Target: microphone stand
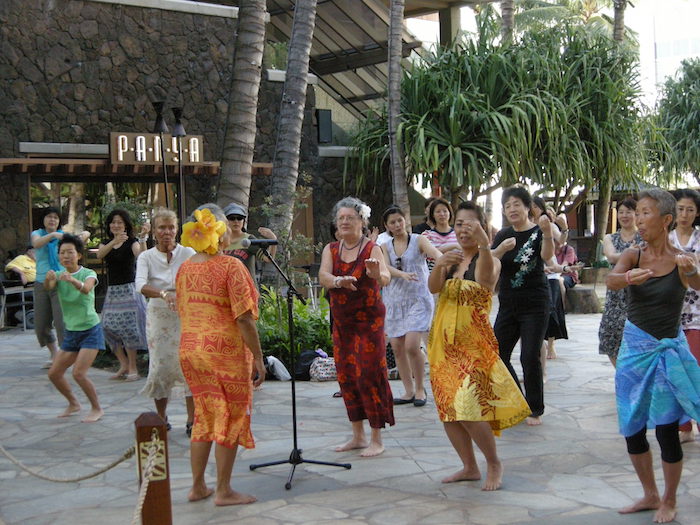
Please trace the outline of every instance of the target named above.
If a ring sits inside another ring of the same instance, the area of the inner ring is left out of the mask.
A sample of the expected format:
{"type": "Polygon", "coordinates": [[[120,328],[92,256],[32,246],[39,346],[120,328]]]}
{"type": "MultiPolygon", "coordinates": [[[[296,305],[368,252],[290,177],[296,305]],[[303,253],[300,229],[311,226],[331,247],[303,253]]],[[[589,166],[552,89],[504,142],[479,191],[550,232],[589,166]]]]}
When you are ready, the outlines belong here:
{"type": "Polygon", "coordinates": [[[282,270],[273,258],[268,252],[266,246],[261,247],[262,254],[270,260],[287,285],[288,330],[289,336],[291,374],[292,423],[293,425],[293,448],[288,459],[279,460],[260,464],[251,464],[249,467],[251,471],[264,467],[283,464],[291,464],[292,466],[285,488],[287,490],[291,489],[291,484],[295,471],[297,465],[304,463],[340,467],[347,469],[351,468],[351,463],[338,463],[304,459],[302,456],[302,449],[298,448],[297,431],[296,393],[295,382],[295,360],[293,302],[295,295],[304,305],[306,302],[302,295],[296,290],[290,279],[282,270]]]}

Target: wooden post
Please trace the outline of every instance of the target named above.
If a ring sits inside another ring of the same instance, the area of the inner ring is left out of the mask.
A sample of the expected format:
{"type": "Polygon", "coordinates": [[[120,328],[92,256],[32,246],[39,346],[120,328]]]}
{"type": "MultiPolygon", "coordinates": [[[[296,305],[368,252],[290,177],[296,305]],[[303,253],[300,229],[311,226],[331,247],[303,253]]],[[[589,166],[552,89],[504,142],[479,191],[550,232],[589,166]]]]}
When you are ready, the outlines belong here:
{"type": "Polygon", "coordinates": [[[169,476],[169,468],[166,424],[156,412],[144,412],[135,420],[136,438],[136,449],[137,467],[139,475],[139,487],[143,482],[143,476],[151,446],[153,429],[155,429],[162,446],[157,456],[149,483],[141,514],[142,520],[142,525],[172,525],[172,515],[169,476]]]}

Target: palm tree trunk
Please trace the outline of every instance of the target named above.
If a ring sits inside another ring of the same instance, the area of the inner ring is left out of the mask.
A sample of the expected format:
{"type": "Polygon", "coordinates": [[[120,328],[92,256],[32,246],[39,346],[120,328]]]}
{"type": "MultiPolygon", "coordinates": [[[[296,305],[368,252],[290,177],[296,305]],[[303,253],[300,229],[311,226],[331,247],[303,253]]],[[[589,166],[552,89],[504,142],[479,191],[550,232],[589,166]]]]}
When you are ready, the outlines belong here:
{"type": "Polygon", "coordinates": [[[613,39],[617,42],[621,42],[624,40],[625,24],[625,9],[627,4],[627,0],[614,0],[614,16],[613,39]]]}
{"type": "Polygon", "coordinates": [[[293,218],[295,198],[298,180],[299,154],[308,82],[309,59],[315,23],[317,0],[297,0],[294,10],[294,17],[288,50],[286,76],[278,126],[275,153],[272,172],[271,192],[272,214],[270,220],[270,228],[285,239],[290,230],[293,218]]]}
{"type": "Polygon", "coordinates": [[[501,39],[503,43],[508,43],[512,42],[514,30],[514,0],[502,0],[500,4],[501,6],[501,39]]]}
{"type": "Polygon", "coordinates": [[[217,202],[224,206],[233,201],[248,206],[256,131],[256,119],[262,60],[264,48],[266,4],[266,0],[241,0],[239,4],[238,19],[238,29],[234,49],[234,61],[223,150],[217,202]]]}
{"type": "Polygon", "coordinates": [[[404,211],[408,229],[411,225],[411,216],[406,177],[403,162],[403,151],[398,139],[398,130],[401,118],[401,84],[402,72],[401,68],[402,52],[402,40],[405,0],[391,0],[390,11],[390,19],[388,43],[388,128],[390,155],[390,164],[392,184],[392,194],[394,202],[404,211]]]}
{"type": "Polygon", "coordinates": [[[71,183],[70,186],[69,209],[68,221],[67,225],[70,232],[77,234],[85,230],[85,183],[71,183]]]}

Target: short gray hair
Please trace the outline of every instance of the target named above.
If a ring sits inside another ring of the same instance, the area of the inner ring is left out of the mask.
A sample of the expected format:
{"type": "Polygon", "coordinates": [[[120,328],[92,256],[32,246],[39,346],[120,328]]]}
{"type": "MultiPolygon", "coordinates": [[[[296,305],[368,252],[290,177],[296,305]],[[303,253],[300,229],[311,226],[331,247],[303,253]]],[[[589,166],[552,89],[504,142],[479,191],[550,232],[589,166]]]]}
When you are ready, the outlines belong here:
{"type": "Polygon", "coordinates": [[[163,207],[159,207],[154,210],[151,221],[155,229],[157,221],[161,219],[166,220],[171,220],[178,224],[178,218],[175,212],[167,208],[163,207]]]}
{"type": "MultiPolygon", "coordinates": [[[[195,211],[200,210],[209,209],[214,216],[215,216],[216,220],[221,221],[225,224],[227,223],[227,218],[223,211],[221,207],[214,203],[205,203],[205,204],[198,206],[195,211]]],[[[184,221],[184,223],[197,222],[192,213],[184,221]]]]}
{"type": "Polygon", "coordinates": [[[661,216],[668,215],[672,216],[672,222],[669,226],[669,230],[675,228],[676,216],[676,200],[670,192],[659,188],[651,188],[640,192],[639,191],[637,202],[644,198],[648,198],[655,201],[658,209],[661,216]]]}
{"type": "Polygon", "coordinates": [[[371,208],[366,203],[355,197],[348,196],[342,199],[335,204],[332,210],[332,221],[335,225],[338,211],[342,208],[354,209],[362,219],[364,227],[368,225],[371,212],[371,208]]]}

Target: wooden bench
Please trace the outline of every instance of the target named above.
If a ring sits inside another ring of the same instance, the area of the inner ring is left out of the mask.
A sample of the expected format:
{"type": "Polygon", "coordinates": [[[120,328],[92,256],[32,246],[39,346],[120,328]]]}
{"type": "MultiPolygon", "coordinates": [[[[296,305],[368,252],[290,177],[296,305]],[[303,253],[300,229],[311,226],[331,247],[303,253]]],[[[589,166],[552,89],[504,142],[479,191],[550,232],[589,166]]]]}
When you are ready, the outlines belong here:
{"type": "Polygon", "coordinates": [[[591,313],[598,313],[602,312],[602,305],[600,300],[593,285],[579,284],[574,287],[566,291],[566,313],[580,313],[584,314],[591,313]]]}

